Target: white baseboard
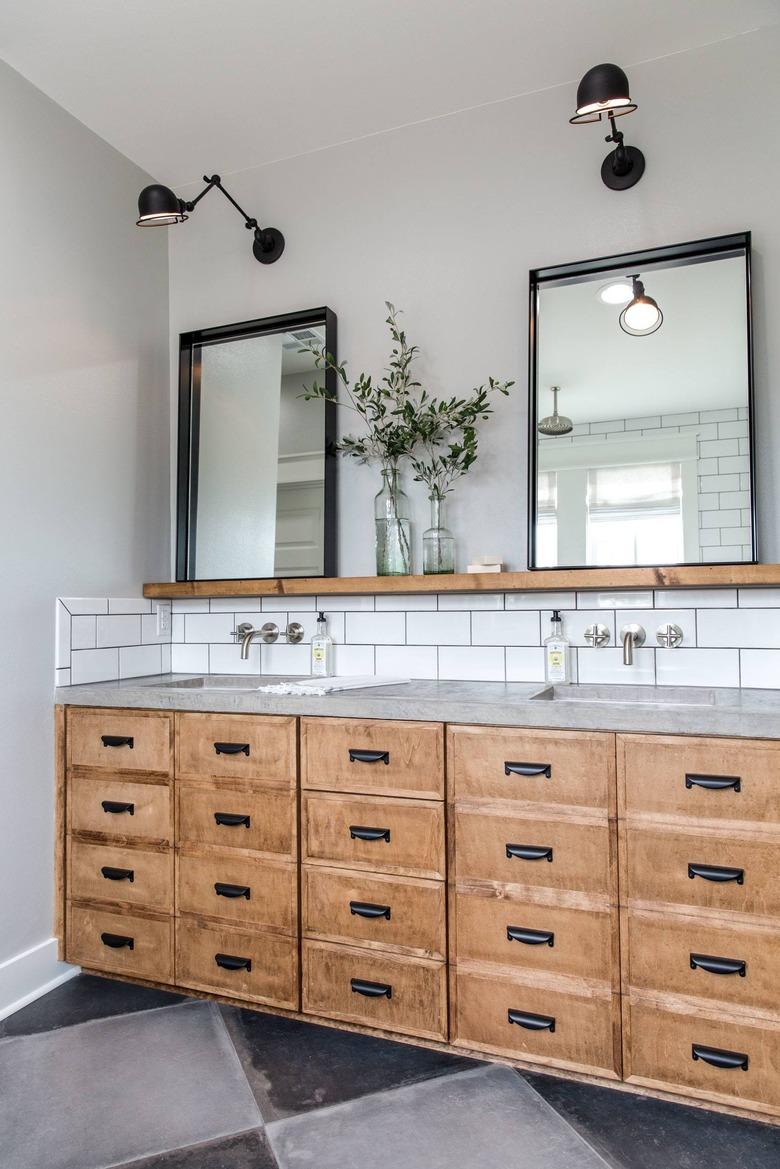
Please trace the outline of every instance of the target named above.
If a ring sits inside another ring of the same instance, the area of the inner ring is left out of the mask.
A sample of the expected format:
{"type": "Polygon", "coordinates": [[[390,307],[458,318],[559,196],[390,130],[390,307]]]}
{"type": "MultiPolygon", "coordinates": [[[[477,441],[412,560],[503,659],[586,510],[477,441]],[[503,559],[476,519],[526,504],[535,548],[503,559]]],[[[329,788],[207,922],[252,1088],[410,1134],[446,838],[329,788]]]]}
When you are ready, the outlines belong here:
{"type": "Polygon", "coordinates": [[[53,937],[1,963],[0,964],[0,1020],[12,1014],[80,972],[79,968],[59,961],[57,957],[57,939],[53,937]]]}

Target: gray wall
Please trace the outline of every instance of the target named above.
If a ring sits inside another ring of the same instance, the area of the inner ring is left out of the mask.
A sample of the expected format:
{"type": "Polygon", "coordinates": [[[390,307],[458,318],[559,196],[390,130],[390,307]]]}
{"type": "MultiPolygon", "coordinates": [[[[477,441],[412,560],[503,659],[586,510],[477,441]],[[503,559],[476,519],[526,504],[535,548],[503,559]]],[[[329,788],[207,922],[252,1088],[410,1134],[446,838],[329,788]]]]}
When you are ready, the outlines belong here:
{"type": "Polygon", "coordinates": [[[0,318],[2,398],[0,637],[6,659],[0,678],[0,734],[4,758],[0,774],[0,889],[4,890],[0,951],[0,1012],[5,988],[33,991],[30,978],[41,977],[51,947],[3,968],[2,962],[44,943],[52,936],[53,749],[52,712],[55,596],[136,595],[142,582],[168,572],[170,552],[167,256],[164,241],[134,228],[135,197],[149,177],[5,65],[0,65],[0,150],[5,180],[0,187],[0,219],[4,232],[0,318]]]}
{"type": "MultiPolygon", "coordinates": [[[[570,127],[574,84],[405,128],[230,176],[230,190],[245,207],[284,230],[288,248],[272,268],[256,264],[238,220],[218,201],[205,201],[187,226],[170,231],[172,332],[327,304],[339,315],[340,352],[353,371],[383,369],[390,348],[383,320],[386,298],[402,308],[410,338],[422,346],[421,375],[435,392],[463,391],[492,375],[516,379],[512,400],[500,402],[497,418],[486,425],[482,457],[448,506],[450,525],[458,535],[460,564],[477,554],[499,554],[512,569],[525,566],[527,269],[751,228],[756,252],[754,278],[758,394],[760,554],[765,561],[780,559],[780,527],[772,514],[780,483],[780,461],[771,455],[780,444],[780,396],[773,394],[769,371],[780,370],[780,333],[768,326],[780,316],[780,225],[777,215],[780,157],[775,147],[774,113],[780,104],[780,31],[776,28],[632,67],[629,78],[640,110],[622,122],[628,141],[641,146],[647,158],[647,174],[632,192],[612,193],[601,184],[598,168],[607,149],[600,126],[570,127]]],[[[341,574],[373,571],[371,496],[378,488],[376,471],[343,463],[341,481],[341,574]]],[[[418,540],[427,517],[427,504],[417,484],[418,540]]]]}

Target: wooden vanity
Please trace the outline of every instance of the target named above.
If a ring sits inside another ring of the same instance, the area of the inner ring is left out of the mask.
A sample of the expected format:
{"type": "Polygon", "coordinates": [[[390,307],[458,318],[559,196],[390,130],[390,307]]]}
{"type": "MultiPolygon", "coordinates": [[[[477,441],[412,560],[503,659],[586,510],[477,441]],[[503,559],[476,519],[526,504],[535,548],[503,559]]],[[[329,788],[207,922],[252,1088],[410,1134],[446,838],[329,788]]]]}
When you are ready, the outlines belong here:
{"type": "Polygon", "coordinates": [[[528,1065],[533,1065],[780,1118],[780,742],[345,718],[69,707],[57,707],[59,754],[58,926],[63,958],[85,969],[528,1065]]]}

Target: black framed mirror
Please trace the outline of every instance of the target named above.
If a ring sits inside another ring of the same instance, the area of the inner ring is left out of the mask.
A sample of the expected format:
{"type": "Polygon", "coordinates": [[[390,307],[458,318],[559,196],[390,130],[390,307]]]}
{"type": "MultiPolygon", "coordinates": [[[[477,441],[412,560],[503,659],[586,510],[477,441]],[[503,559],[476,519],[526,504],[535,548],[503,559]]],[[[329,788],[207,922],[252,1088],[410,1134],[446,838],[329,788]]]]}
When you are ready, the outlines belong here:
{"type": "Polygon", "coordinates": [[[750,232],[530,271],[529,359],[529,567],[535,569],[737,563],[756,563],[756,554],[750,232]]]}
{"type": "MultiPolygon", "coordinates": [[[[321,400],[305,401],[302,387],[315,381],[313,356],[300,350],[305,345],[323,346],[337,358],[337,318],[331,309],[324,307],[180,334],[177,511],[177,580],[241,579],[336,576],[336,510],[335,405],[321,400]]],[[[329,370],[324,375],[329,393],[336,396],[335,375],[329,370]]]]}

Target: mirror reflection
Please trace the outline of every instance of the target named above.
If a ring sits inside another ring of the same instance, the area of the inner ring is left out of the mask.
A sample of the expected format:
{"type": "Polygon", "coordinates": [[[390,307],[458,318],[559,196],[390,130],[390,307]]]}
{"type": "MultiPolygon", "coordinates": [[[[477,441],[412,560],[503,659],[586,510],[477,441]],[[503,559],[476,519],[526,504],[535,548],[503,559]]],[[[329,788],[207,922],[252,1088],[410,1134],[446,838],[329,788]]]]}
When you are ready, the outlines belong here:
{"type": "Polygon", "coordinates": [[[752,482],[749,281],[749,236],[745,235],[603,261],[532,273],[533,325],[531,567],[662,565],[755,560],[752,482]]]}

